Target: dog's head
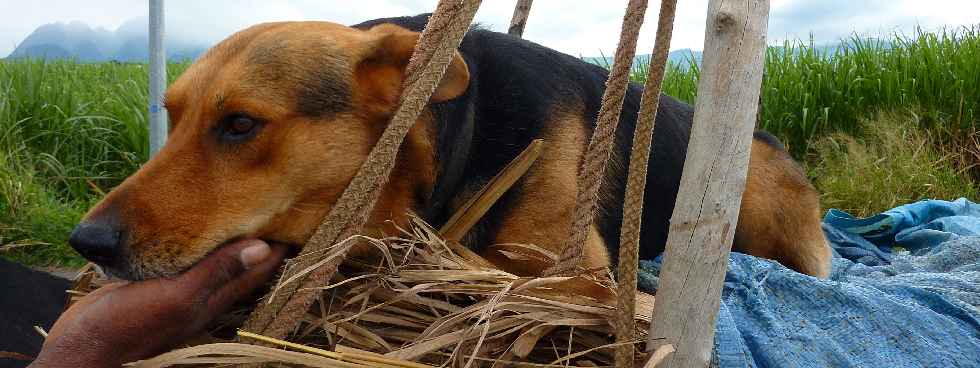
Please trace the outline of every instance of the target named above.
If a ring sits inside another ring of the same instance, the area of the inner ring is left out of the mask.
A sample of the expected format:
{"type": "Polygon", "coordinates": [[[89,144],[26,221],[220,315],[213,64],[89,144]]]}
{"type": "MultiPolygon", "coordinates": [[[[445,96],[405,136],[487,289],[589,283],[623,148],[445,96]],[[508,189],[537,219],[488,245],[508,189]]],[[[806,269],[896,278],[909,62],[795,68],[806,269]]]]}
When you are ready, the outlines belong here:
{"type": "MultiPolygon", "coordinates": [[[[420,34],[387,23],[364,31],[326,22],[288,22],[263,24],[241,31],[218,44],[191,66],[166,92],[166,105],[171,121],[170,135],[163,149],[136,173],[123,182],[88,213],[70,236],[70,244],[81,254],[122,278],[139,279],[177,274],[227,242],[248,236],[288,244],[303,244],[346,187],[385,128],[396,107],[406,66],[420,34]]],[[[376,217],[398,217],[431,192],[434,179],[433,136],[425,113],[406,140],[395,168],[399,180],[388,185],[375,211],[376,217]]],[[[470,78],[464,61],[458,52],[432,99],[433,103],[455,98],[466,91],[470,78]]]]}

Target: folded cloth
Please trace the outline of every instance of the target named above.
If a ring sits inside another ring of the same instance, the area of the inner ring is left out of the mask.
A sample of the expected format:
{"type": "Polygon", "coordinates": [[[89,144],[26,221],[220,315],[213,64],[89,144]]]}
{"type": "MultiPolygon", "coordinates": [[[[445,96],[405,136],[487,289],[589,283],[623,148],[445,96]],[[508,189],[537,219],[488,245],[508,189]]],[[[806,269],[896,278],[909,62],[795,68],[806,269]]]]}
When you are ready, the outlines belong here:
{"type": "MultiPolygon", "coordinates": [[[[953,202],[929,200],[902,206],[872,217],[860,219],[832,209],[825,219],[824,229],[835,252],[832,273],[826,281],[794,272],[773,261],[736,253],[731,254],[716,325],[714,367],[980,367],[980,206],[965,199],[953,202]]],[[[641,262],[640,288],[649,292],[656,291],[660,264],[658,260],[641,262]]]]}

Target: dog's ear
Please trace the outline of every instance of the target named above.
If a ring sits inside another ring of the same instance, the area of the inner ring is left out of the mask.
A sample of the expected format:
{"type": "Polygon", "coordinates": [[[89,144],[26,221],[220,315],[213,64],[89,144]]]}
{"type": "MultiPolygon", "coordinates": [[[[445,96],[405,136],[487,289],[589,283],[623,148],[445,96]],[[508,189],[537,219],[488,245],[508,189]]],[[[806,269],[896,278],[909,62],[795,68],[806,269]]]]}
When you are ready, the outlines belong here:
{"type": "MultiPolygon", "coordinates": [[[[374,39],[366,55],[359,63],[355,75],[359,87],[368,89],[370,93],[388,103],[392,104],[396,103],[401,91],[406,67],[414,51],[415,46],[421,34],[390,24],[383,24],[374,27],[368,31],[374,39]]],[[[447,68],[445,75],[431,97],[430,102],[441,102],[453,99],[463,94],[469,86],[469,73],[467,65],[460,53],[456,51],[450,64],[447,68]]]]}

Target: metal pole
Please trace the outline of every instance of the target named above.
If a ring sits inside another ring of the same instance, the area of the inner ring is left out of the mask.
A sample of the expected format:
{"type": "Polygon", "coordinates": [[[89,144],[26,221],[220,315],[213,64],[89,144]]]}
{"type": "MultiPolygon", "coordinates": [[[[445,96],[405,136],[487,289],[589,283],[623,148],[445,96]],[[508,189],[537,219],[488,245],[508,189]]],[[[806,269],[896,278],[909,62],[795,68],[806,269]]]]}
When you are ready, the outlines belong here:
{"type": "Polygon", "coordinates": [[[163,98],[166,87],[166,57],[164,45],[164,33],[165,29],[163,0],[149,0],[149,89],[149,139],[150,157],[156,154],[161,148],[166,140],[168,129],[167,113],[163,105],[163,98]]]}

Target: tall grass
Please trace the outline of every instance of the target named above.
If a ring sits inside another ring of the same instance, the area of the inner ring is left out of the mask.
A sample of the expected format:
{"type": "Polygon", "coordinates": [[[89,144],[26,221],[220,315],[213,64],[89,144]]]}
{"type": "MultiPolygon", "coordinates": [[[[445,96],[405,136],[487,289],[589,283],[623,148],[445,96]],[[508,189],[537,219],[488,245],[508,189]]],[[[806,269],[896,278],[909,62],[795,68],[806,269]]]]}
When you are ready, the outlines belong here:
{"type": "Polygon", "coordinates": [[[962,197],[977,199],[980,194],[980,185],[966,176],[960,174],[953,156],[943,152],[942,145],[921,126],[919,117],[908,113],[890,112],[878,114],[875,118],[860,121],[858,130],[862,133],[858,136],[838,132],[816,139],[813,144],[815,159],[808,162],[808,170],[820,192],[823,206],[827,208],[838,208],[859,216],[867,216],[895,206],[925,198],[952,199],[962,197]]]}
{"type": "Polygon", "coordinates": [[[977,123],[980,98],[980,34],[977,27],[957,30],[944,30],[937,33],[918,32],[912,39],[896,35],[888,42],[856,38],[846,42],[832,58],[819,55],[810,47],[795,45],[769,51],[763,97],[762,127],[784,137],[802,149],[816,135],[837,131],[859,133],[860,121],[879,110],[903,109],[916,106],[929,113],[930,128],[953,134],[969,130],[977,123]]]}
{"type": "MultiPolygon", "coordinates": [[[[11,62],[0,62],[0,244],[19,244],[24,249],[39,248],[52,251],[29,252],[32,257],[55,262],[65,261],[67,252],[60,252],[73,225],[90,205],[146,161],[148,153],[147,112],[147,73],[142,64],[88,64],[65,61],[28,60],[11,62]],[[52,247],[36,247],[32,244],[52,244],[52,247]]],[[[173,63],[168,70],[171,77],[179,75],[187,65],[173,63]]]]}
{"type": "MultiPolygon", "coordinates": [[[[669,61],[666,66],[662,88],[663,93],[679,99],[688,103],[692,103],[696,100],[698,84],[700,76],[700,66],[693,54],[689,54],[684,62],[669,61]]],[[[649,63],[651,58],[648,56],[639,56],[634,63],[630,77],[632,81],[639,83],[643,83],[649,73],[649,63]]],[[[607,69],[612,65],[604,65],[607,69]]]]}
{"type": "MultiPolygon", "coordinates": [[[[876,111],[915,108],[927,114],[922,120],[929,129],[953,138],[973,131],[980,117],[980,26],[927,32],[918,29],[913,35],[894,34],[885,39],[853,38],[843,41],[830,55],[825,52],[826,48],[800,41],[784,43],[781,47],[769,47],[766,54],[765,74],[762,89],[762,106],[760,127],[781,137],[799,159],[811,150],[812,138],[834,132],[860,133],[861,120],[871,118],[876,111]]],[[[672,65],[664,83],[664,92],[689,102],[694,102],[700,70],[696,62],[685,65],[672,65]]],[[[639,81],[645,75],[645,66],[640,65],[635,75],[639,81]]]]}

